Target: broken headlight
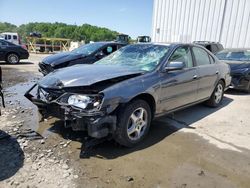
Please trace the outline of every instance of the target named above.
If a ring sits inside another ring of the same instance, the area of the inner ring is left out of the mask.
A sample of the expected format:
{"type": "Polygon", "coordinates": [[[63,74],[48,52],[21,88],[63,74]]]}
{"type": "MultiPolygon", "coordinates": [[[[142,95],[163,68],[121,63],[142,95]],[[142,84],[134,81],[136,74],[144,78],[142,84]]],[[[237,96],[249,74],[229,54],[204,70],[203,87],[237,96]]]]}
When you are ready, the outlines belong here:
{"type": "Polygon", "coordinates": [[[101,105],[102,100],[102,96],[97,95],[91,96],[86,95],[74,94],[75,95],[70,95],[68,99],[68,104],[82,109],[99,109],[101,105]]]}

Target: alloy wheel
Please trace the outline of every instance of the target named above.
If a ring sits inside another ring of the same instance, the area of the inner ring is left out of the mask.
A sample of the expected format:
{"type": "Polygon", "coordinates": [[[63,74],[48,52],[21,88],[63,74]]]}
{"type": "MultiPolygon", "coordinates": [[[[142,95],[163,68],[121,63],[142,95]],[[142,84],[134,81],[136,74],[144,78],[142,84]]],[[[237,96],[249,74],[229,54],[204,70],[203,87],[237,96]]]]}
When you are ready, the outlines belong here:
{"type": "Polygon", "coordinates": [[[15,54],[10,54],[8,57],[8,62],[12,64],[14,64],[18,63],[18,56],[15,54]]]}
{"type": "Polygon", "coordinates": [[[217,104],[220,103],[221,100],[223,95],[223,88],[222,84],[218,84],[216,88],[214,96],[215,96],[215,101],[217,104]]]}
{"type": "Polygon", "coordinates": [[[148,116],[147,112],[144,108],[140,107],[133,112],[129,118],[129,119],[127,127],[127,132],[128,136],[131,140],[135,141],[139,139],[143,136],[147,126],[148,126],[148,116]]]}

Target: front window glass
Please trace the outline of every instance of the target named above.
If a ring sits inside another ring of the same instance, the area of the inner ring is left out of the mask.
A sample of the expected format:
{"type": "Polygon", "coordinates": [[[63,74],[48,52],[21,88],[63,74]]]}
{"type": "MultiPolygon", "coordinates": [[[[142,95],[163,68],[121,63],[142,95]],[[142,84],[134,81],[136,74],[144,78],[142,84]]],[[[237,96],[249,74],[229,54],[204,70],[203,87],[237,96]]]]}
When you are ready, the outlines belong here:
{"type": "Polygon", "coordinates": [[[217,58],[221,60],[225,60],[240,61],[250,61],[250,50],[243,50],[241,51],[222,51],[216,54],[217,58]]]}
{"type": "Polygon", "coordinates": [[[103,46],[103,44],[101,43],[91,43],[89,44],[88,44],[81,46],[80,47],[73,50],[72,52],[75,53],[85,55],[89,55],[91,54],[103,46]]]}
{"type": "Polygon", "coordinates": [[[124,47],[99,61],[95,63],[98,64],[115,65],[120,66],[129,66],[133,68],[133,69],[137,69],[146,71],[150,71],[156,68],[156,67],[169,50],[169,46],[157,45],[151,45],[153,44],[147,45],[140,45],[136,44],[138,45],[131,45],[124,47]]]}
{"type": "Polygon", "coordinates": [[[191,52],[189,47],[181,47],[177,49],[173,54],[169,60],[169,61],[176,62],[184,62],[187,68],[193,67],[193,64],[191,52]]]}

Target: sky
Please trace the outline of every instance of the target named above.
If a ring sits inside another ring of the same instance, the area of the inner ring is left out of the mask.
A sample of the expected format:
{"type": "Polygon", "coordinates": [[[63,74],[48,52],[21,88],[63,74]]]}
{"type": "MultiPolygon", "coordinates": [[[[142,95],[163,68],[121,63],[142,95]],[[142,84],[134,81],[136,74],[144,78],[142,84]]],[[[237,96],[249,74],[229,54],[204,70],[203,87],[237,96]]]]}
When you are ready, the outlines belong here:
{"type": "Polygon", "coordinates": [[[153,0],[0,0],[0,22],[8,22],[17,25],[19,25],[31,22],[61,22],[71,24],[81,25],[85,23],[102,27],[106,27],[113,30],[130,35],[133,39],[140,35],[151,35],[152,16],[153,6],[153,0]]]}

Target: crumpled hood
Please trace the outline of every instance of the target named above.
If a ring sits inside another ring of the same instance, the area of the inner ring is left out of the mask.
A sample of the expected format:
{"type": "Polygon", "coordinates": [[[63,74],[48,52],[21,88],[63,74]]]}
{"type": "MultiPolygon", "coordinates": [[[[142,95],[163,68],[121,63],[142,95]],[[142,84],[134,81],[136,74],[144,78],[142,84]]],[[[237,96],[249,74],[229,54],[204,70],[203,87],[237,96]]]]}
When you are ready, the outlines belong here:
{"type": "Polygon", "coordinates": [[[44,64],[48,64],[52,66],[53,67],[59,65],[59,64],[74,60],[83,57],[83,56],[84,55],[70,52],[63,52],[61,53],[55,54],[47,57],[42,60],[42,61],[44,64]]]}
{"type": "Polygon", "coordinates": [[[244,61],[221,61],[227,63],[230,67],[232,72],[233,71],[240,69],[249,68],[250,68],[250,62],[244,61]]]}
{"type": "Polygon", "coordinates": [[[51,73],[46,76],[40,81],[38,83],[41,87],[48,88],[57,88],[70,87],[89,86],[96,83],[114,78],[131,75],[139,74],[145,72],[142,70],[137,70],[136,71],[134,67],[123,66],[111,65],[106,65],[95,64],[91,65],[77,65],[57,70],[51,73]]]}

